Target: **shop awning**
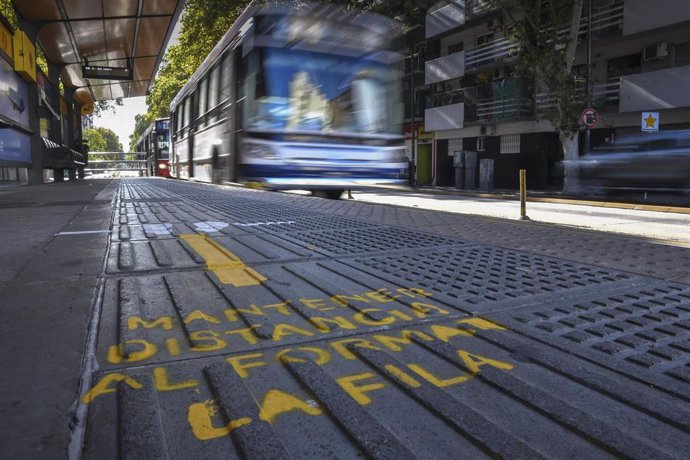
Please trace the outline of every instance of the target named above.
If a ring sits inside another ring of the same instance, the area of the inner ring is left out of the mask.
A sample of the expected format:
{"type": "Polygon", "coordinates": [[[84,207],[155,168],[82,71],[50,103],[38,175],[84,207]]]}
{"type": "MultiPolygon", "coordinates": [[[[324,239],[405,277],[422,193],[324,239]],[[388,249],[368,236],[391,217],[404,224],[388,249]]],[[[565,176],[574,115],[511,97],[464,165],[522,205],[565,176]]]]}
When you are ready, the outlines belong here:
{"type": "Polygon", "coordinates": [[[66,87],[88,88],[94,100],[109,100],[121,97],[143,96],[147,93],[159,65],[175,24],[184,4],[184,0],[110,0],[104,1],[82,0],[12,0],[18,11],[26,20],[38,26],[37,40],[50,62],[65,65],[60,76],[66,87]],[[131,79],[117,80],[83,77],[82,70],[85,65],[102,68],[131,69],[131,79]]]}

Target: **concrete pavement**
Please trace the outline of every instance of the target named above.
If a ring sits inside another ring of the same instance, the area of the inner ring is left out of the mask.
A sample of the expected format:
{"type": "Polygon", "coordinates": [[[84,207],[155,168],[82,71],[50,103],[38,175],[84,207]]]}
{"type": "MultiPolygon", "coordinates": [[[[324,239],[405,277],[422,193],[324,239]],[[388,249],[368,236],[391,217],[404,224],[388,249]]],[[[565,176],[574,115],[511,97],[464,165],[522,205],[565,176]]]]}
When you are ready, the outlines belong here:
{"type": "Polygon", "coordinates": [[[334,200],[157,179],[135,179],[42,186],[0,195],[0,218],[18,220],[7,234],[20,248],[2,245],[2,261],[22,256],[27,262],[7,265],[2,293],[4,393],[0,400],[5,428],[0,437],[1,458],[59,458],[71,453],[74,458],[154,457],[185,458],[269,457],[318,458],[426,458],[476,456],[682,458],[690,441],[690,249],[655,240],[554,225],[344,200],[334,200]],[[48,220],[46,209],[61,211],[48,220]]]}

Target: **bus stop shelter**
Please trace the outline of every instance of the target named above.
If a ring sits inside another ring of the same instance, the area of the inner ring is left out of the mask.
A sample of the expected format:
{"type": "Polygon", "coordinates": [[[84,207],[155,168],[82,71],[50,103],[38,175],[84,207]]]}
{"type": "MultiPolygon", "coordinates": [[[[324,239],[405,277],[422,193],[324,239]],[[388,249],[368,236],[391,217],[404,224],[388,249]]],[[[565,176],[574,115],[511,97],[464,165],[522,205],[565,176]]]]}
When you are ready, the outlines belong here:
{"type": "MultiPolygon", "coordinates": [[[[30,184],[43,183],[45,169],[54,169],[56,176],[62,178],[63,170],[55,167],[66,165],[61,161],[53,161],[50,154],[67,149],[81,154],[81,115],[91,113],[94,102],[147,95],[184,4],[184,0],[111,0],[107,2],[94,2],[90,0],[11,0],[11,4],[0,11],[0,74],[5,85],[1,89],[8,94],[0,103],[0,139],[6,147],[0,153],[0,177],[25,177],[30,184]],[[37,47],[42,50],[48,65],[47,74],[36,66],[37,47]],[[51,148],[46,148],[46,140],[50,142],[51,148]]],[[[67,164],[67,170],[78,168],[79,162],[67,164]]]]}

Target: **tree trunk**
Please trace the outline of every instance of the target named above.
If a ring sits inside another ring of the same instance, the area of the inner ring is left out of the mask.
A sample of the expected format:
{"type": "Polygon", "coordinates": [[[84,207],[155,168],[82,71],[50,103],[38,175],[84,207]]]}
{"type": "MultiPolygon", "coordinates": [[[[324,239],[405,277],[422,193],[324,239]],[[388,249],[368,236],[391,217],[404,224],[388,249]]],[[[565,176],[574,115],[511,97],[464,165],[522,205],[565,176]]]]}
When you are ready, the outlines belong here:
{"type": "Polygon", "coordinates": [[[563,192],[567,194],[573,194],[581,192],[581,191],[578,179],[578,173],[577,162],[579,158],[578,142],[579,134],[577,131],[571,134],[563,132],[559,132],[559,138],[562,146],[564,157],[564,183],[563,192]]]}

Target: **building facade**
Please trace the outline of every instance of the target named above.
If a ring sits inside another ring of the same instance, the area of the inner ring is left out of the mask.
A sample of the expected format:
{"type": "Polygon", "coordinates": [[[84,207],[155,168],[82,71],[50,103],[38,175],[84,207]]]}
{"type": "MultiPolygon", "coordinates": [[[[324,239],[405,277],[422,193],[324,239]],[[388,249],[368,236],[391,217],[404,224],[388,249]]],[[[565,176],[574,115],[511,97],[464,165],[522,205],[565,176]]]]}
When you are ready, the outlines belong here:
{"type": "MultiPolygon", "coordinates": [[[[432,165],[432,182],[437,186],[455,185],[454,162],[467,170],[464,188],[480,187],[480,179],[491,180],[491,188],[518,188],[519,169],[528,169],[529,187],[534,189],[561,188],[563,183],[561,162],[563,155],[556,130],[539,116],[553,106],[552,98],[522,79],[515,69],[521,54],[520,43],[512,38],[510,17],[502,11],[489,9],[482,0],[437,2],[426,14],[425,48],[426,58],[424,75],[427,95],[425,105],[424,130],[433,134],[432,165]]],[[[598,123],[590,130],[591,148],[619,136],[641,132],[642,113],[654,112],[657,116],[658,130],[690,129],[690,10],[685,0],[664,0],[662,6],[642,0],[591,0],[592,8],[588,12],[585,0],[580,24],[578,44],[573,69],[574,78],[582,82],[584,91],[589,69],[590,105],[598,114],[598,123]]],[[[585,135],[580,135],[581,152],[583,152],[585,135]]]]}

